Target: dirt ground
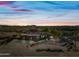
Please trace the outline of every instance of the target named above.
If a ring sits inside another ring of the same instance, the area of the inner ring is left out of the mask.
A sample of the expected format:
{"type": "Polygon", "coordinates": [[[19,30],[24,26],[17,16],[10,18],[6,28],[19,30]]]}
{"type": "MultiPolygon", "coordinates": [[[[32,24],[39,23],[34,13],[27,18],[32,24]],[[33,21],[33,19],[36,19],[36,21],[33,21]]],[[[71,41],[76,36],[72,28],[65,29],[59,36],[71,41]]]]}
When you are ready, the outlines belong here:
{"type": "Polygon", "coordinates": [[[41,57],[45,57],[43,56],[48,57],[61,57],[70,56],[68,57],[73,56],[79,56],[79,55],[78,51],[77,53],[75,52],[65,52],[67,51],[63,52],[45,52],[47,51],[38,52],[35,50],[40,49],[48,49],[46,48],[55,49],[53,48],[59,49],[63,49],[63,47],[61,47],[59,43],[56,43],[52,40],[46,41],[39,44],[37,44],[31,47],[26,47],[26,46],[25,42],[24,45],[21,41],[15,40],[13,40],[13,41],[6,45],[4,45],[0,46],[0,56],[3,57],[1,56],[6,57],[4,56],[9,57],[7,56],[12,57],[30,57],[28,56],[33,57],[39,57],[37,56],[41,57]]]}

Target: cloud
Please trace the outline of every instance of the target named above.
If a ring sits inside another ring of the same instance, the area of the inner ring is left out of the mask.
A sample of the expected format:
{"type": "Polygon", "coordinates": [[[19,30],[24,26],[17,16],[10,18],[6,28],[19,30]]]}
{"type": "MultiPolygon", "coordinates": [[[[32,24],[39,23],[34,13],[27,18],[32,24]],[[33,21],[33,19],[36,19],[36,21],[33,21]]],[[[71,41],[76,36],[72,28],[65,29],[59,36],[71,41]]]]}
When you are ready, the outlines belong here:
{"type": "Polygon", "coordinates": [[[14,11],[19,12],[32,12],[32,10],[24,9],[17,9],[19,10],[15,9],[14,11]]]}
{"type": "Polygon", "coordinates": [[[79,3],[78,5],[79,2],[55,2],[57,1],[53,2],[52,1],[48,1],[44,2],[46,1],[40,2],[42,1],[36,2],[38,1],[34,2],[30,1],[32,2],[27,1],[29,2],[25,1],[27,2],[23,1],[25,2],[21,1],[19,2],[17,1],[16,3],[9,5],[11,6],[8,6],[13,8],[8,8],[4,6],[5,7],[1,6],[0,7],[0,24],[4,24],[15,25],[23,25],[30,24],[45,25],[65,25],[63,24],[73,25],[74,23],[74,25],[78,24],[79,20],[79,8],[78,10],[79,3]]]}
{"type": "Polygon", "coordinates": [[[0,1],[0,5],[8,5],[14,3],[16,1],[0,1]]]}
{"type": "Polygon", "coordinates": [[[0,21],[0,24],[5,25],[34,25],[47,26],[55,26],[68,25],[79,25],[79,22],[55,22],[51,21],[53,22],[49,21],[43,21],[45,20],[40,21],[40,20],[36,22],[37,21],[29,20],[25,20],[19,19],[19,21],[17,20],[10,19],[12,20],[7,20],[3,21],[5,20],[0,21]]]}

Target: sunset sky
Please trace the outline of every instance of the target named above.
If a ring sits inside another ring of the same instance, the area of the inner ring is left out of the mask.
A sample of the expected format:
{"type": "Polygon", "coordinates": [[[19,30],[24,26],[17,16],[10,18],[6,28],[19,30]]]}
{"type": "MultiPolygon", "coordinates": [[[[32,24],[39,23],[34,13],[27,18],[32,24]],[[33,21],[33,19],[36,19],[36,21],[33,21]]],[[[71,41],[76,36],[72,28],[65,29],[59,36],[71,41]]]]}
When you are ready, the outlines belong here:
{"type": "Polygon", "coordinates": [[[47,26],[47,25],[49,26],[60,25],[58,26],[63,25],[79,25],[79,1],[0,1],[0,25],[40,25],[47,26]]]}

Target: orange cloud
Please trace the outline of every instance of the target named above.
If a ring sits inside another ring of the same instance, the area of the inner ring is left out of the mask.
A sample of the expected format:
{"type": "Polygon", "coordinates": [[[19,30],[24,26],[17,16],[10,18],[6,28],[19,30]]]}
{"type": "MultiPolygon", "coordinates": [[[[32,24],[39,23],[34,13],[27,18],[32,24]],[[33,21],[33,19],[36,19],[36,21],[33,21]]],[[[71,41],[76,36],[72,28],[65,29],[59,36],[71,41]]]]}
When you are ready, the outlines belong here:
{"type": "Polygon", "coordinates": [[[60,25],[58,26],[63,25],[79,25],[79,22],[49,22],[46,24],[51,25],[60,25]]]}
{"type": "Polygon", "coordinates": [[[43,21],[37,21],[33,20],[35,21],[27,20],[22,20],[18,19],[20,20],[14,19],[16,20],[1,20],[0,23],[2,25],[35,25],[48,26],[64,26],[65,25],[69,26],[72,25],[70,26],[75,25],[79,25],[79,22],[56,22],[41,20],[43,21]]]}

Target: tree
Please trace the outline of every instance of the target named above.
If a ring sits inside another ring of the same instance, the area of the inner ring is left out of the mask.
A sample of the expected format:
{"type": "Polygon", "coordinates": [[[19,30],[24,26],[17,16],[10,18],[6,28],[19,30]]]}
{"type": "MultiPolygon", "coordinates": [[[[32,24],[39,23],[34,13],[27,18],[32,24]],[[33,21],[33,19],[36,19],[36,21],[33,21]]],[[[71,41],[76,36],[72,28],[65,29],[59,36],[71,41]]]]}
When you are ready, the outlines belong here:
{"type": "Polygon", "coordinates": [[[44,32],[48,32],[49,29],[47,28],[45,28],[41,31],[44,32]]]}
{"type": "Polygon", "coordinates": [[[57,30],[49,30],[49,31],[53,36],[55,38],[59,38],[61,34],[61,32],[57,30]]]}

